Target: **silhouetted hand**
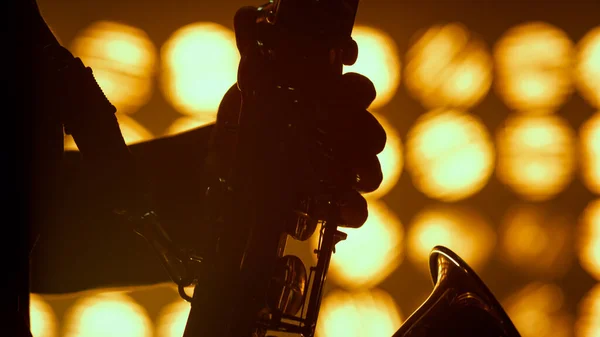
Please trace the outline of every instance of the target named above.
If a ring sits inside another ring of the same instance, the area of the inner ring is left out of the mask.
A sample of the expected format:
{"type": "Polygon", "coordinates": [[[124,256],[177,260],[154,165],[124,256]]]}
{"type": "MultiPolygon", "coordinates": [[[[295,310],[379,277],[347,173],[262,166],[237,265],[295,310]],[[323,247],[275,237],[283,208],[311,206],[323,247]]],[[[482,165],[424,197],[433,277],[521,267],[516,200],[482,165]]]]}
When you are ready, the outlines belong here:
{"type": "MultiPolygon", "coordinates": [[[[341,216],[345,226],[355,228],[363,225],[368,215],[367,204],[361,193],[371,192],[378,188],[382,180],[382,173],[377,154],[383,150],[386,140],[385,132],[373,115],[366,110],[375,98],[376,94],[374,86],[370,80],[360,74],[347,73],[328,84],[323,97],[313,97],[321,110],[318,117],[306,123],[315,127],[319,131],[304,138],[306,144],[318,142],[323,149],[328,149],[326,158],[308,158],[308,156],[322,156],[321,151],[314,151],[316,148],[306,148],[307,162],[316,163],[325,162],[324,166],[314,169],[318,172],[313,176],[299,177],[290,175],[289,179],[303,179],[315,182],[325,180],[335,181],[338,189],[345,192],[338,196],[341,206],[341,216]]],[[[272,73],[272,69],[264,68],[264,62],[259,60],[260,56],[256,51],[256,8],[244,7],[236,13],[234,23],[237,45],[241,55],[241,60],[238,77],[238,84],[248,77],[263,78],[279,75],[272,73]]],[[[235,123],[240,106],[241,95],[239,86],[234,86],[226,94],[220,106],[217,118],[217,135],[215,142],[225,152],[228,146],[226,123],[235,123]]],[[[312,118],[310,114],[306,114],[306,118],[312,118]]],[[[264,132],[274,132],[267,128],[264,132]]]]}

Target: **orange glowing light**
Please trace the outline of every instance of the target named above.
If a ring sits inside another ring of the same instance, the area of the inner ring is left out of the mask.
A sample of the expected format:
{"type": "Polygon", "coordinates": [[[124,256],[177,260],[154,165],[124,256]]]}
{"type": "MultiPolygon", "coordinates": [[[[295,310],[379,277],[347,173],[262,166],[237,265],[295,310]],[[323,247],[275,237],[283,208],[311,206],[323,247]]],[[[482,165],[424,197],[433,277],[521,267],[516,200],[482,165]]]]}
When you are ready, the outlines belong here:
{"type": "MultiPolygon", "coordinates": [[[[402,224],[392,211],[388,209],[383,202],[375,200],[368,200],[368,207],[369,215],[367,221],[360,229],[343,229],[348,235],[347,239],[337,244],[335,253],[332,258],[328,275],[329,279],[338,284],[350,289],[371,287],[383,281],[403,260],[402,242],[404,233],[402,224]]],[[[313,247],[317,246],[319,237],[318,233],[311,237],[313,247]]],[[[314,253],[312,258],[316,260],[314,253]]]]}
{"type": "Polygon", "coordinates": [[[600,200],[594,200],[586,208],[582,216],[578,227],[577,250],[581,267],[596,279],[600,281],[600,200]]]}
{"type": "Polygon", "coordinates": [[[570,337],[573,322],[573,318],[564,311],[564,293],[556,284],[531,283],[506,299],[503,304],[504,308],[522,337],[570,337]]]}
{"type": "Polygon", "coordinates": [[[74,55],[81,58],[85,65],[91,67],[96,80],[111,103],[116,106],[119,113],[128,114],[135,112],[149,100],[152,92],[152,79],[155,73],[157,60],[157,51],[147,34],[142,30],[125,24],[107,21],[101,21],[93,24],[80,33],[74,40],[70,49],[74,55]]]}
{"type": "Polygon", "coordinates": [[[536,276],[557,277],[564,275],[573,262],[571,229],[572,225],[565,216],[558,215],[551,212],[551,207],[541,207],[534,204],[520,205],[513,207],[507,212],[499,229],[499,250],[500,258],[523,273],[536,276]]]}
{"type": "Polygon", "coordinates": [[[442,245],[452,250],[460,256],[475,270],[482,268],[489,258],[494,250],[496,242],[495,232],[485,218],[471,209],[462,207],[454,207],[446,205],[426,208],[418,213],[413,219],[407,234],[407,250],[409,260],[422,271],[429,272],[429,254],[436,245],[442,245]]]}
{"type": "Polygon", "coordinates": [[[583,96],[587,99],[589,103],[596,107],[600,108],[600,26],[586,34],[582,40],[578,43],[576,73],[576,79],[578,87],[583,96]]]}
{"type": "MultiPolygon", "coordinates": [[[[130,116],[118,114],[117,117],[120,126],[121,132],[125,141],[128,145],[150,140],[154,138],[154,136],[152,133],[130,116]]],[[[70,150],[77,151],[78,149],[74,140],[71,135],[65,135],[65,150],[70,150]]]]}
{"type": "Polygon", "coordinates": [[[390,337],[400,327],[403,318],[400,310],[390,295],[379,289],[354,293],[350,293],[337,290],[326,295],[323,300],[316,334],[320,337],[359,337],[363,336],[380,337],[390,337]]]}
{"type": "Polygon", "coordinates": [[[215,121],[218,107],[226,91],[236,82],[238,65],[240,58],[236,45],[234,32],[219,24],[207,22],[200,22],[187,25],[177,30],[161,48],[162,64],[163,68],[162,77],[162,88],[166,98],[179,112],[203,121],[215,121]]]}
{"type": "Polygon", "coordinates": [[[558,28],[543,22],[531,22],[514,27],[506,32],[502,38],[498,41],[494,49],[497,73],[496,84],[496,90],[510,108],[518,111],[537,112],[548,112],[558,109],[572,92],[573,88],[572,69],[574,58],[574,46],[568,35],[558,28]]]}
{"type": "Polygon", "coordinates": [[[159,314],[157,325],[157,337],[179,337],[183,336],[185,328],[191,307],[189,303],[183,300],[178,300],[178,301],[170,304],[164,307],[159,314]]]}
{"type": "Polygon", "coordinates": [[[381,168],[383,175],[383,180],[378,189],[370,193],[363,194],[364,197],[369,198],[379,198],[387,194],[395,186],[399,179],[403,168],[403,148],[401,139],[394,127],[381,115],[373,113],[386,132],[386,143],[382,152],[377,156],[380,162],[381,168]]]}
{"type": "Polygon", "coordinates": [[[434,110],[420,117],[407,135],[406,152],[406,169],[411,175],[412,180],[417,189],[430,197],[445,201],[456,201],[473,195],[483,188],[492,174],[494,169],[495,153],[491,138],[486,128],[478,118],[468,113],[456,110],[434,110]]]}
{"type": "Polygon", "coordinates": [[[581,126],[580,131],[581,161],[581,172],[584,183],[589,190],[596,194],[600,194],[600,112],[597,112],[581,126]]]}
{"type": "Polygon", "coordinates": [[[145,309],[134,301],[131,297],[122,292],[110,292],[106,293],[100,293],[78,299],[76,303],[70,308],[66,314],[66,323],[65,336],[70,337],[80,336],[93,337],[107,336],[122,337],[148,337],[152,336],[152,323],[145,309]]]}
{"type": "Polygon", "coordinates": [[[481,39],[473,36],[466,27],[458,23],[451,23],[446,25],[437,25],[428,29],[418,37],[407,53],[407,63],[405,69],[405,81],[408,91],[426,107],[430,109],[437,108],[468,108],[473,106],[483,99],[491,87],[492,79],[492,58],[487,48],[481,39]]]}
{"type": "Polygon", "coordinates": [[[37,294],[30,294],[30,314],[31,330],[33,337],[52,337],[57,336],[58,324],[56,316],[52,308],[43,298],[43,297],[37,294]]]}
{"type": "Polygon", "coordinates": [[[574,131],[564,119],[556,115],[514,115],[505,120],[505,125],[498,130],[497,135],[498,160],[497,171],[498,178],[522,198],[532,201],[538,201],[549,200],[566,188],[573,178],[576,170],[576,163],[574,150],[576,142],[574,131]]]}
{"type": "Polygon", "coordinates": [[[583,298],[579,304],[578,310],[579,314],[578,318],[575,324],[575,337],[598,337],[600,334],[600,320],[597,319],[600,317],[600,283],[597,283],[583,298]]]}
{"type": "Polygon", "coordinates": [[[370,108],[378,108],[383,106],[389,102],[393,97],[397,90],[400,82],[401,70],[399,54],[397,47],[393,39],[389,35],[382,31],[371,27],[358,25],[353,28],[352,36],[358,46],[359,51],[357,61],[353,66],[344,66],[344,72],[355,72],[363,75],[369,78],[373,83],[377,92],[377,96],[370,108]]]}

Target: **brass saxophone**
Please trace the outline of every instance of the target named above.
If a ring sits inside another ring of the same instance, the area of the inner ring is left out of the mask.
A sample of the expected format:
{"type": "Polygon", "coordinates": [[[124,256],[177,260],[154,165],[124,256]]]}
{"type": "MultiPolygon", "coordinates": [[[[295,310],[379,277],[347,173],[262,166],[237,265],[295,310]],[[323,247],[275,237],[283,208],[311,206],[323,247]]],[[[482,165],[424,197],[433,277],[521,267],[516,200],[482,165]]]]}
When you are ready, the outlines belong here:
{"type": "MultiPolygon", "coordinates": [[[[312,147],[305,144],[315,140],[305,132],[311,129],[308,121],[320,111],[308,98],[319,94],[319,86],[342,74],[342,66],[355,63],[358,48],[351,35],[359,0],[272,0],[258,9],[255,65],[240,64],[238,86],[242,96],[242,105],[238,115],[219,123],[225,125],[221,131],[236,139],[234,156],[225,163],[216,159],[215,180],[205,191],[210,211],[207,219],[217,230],[214,249],[201,258],[188,251],[178,250],[162,232],[153,212],[148,212],[138,219],[138,232],[148,240],[159,254],[172,279],[178,284],[181,296],[192,303],[183,337],[262,337],[283,332],[309,337],[314,337],[329,264],[337,243],[345,239],[347,235],[337,229],[341,225],[333,182],[322,181],[317,186],[313,182],[299,181],[288,183],[283,175],[298,174],[326,164],[309,160],[311,151],[324,151],[317,145],[312,147]],[[305,241],[313,235],[319,235],[316,266],[307,269],[298,257],[284,254],[288,238],[305,241]],[[192,298],[185,293],[184,287],[196,284],[192,298]],[[277,76],[263,76],[262,70],[268,68],[277,76]],[[317,190],[322,197],[307,197],[317,190]],[[277,161],[269,155],[278,152],[277,161]]],[[[439,246],[432,249],[429,266],[435,287],[429,298],[410,316],[392,337],[425,336],[520,336],[507,314],[482,281],[460,257],[447,248],[439,246]]]]}

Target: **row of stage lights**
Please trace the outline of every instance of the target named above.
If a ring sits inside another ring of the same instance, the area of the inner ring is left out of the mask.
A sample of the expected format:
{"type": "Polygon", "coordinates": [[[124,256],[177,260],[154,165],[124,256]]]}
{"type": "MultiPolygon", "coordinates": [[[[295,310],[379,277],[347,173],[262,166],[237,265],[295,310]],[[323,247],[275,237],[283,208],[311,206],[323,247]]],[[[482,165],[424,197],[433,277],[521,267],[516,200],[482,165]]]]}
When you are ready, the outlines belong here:
{"type": "MultiPolygon", "coordinates": [[[[83,295],[71,302],[62,318],[58,318],[53,307],[53,299],[33,294],[31,308],[32,330],[34,337],[98,337],[102,336],[121,337],[181,337],[190,308],[189,303],[180,299],[171,301],[163,305],[154,318],[150,316],[147,309],[131,297],[127,291],[116,291],[112,290],[83,295]]],[[[534,282],[526,285],[501,301],[513,321],[523,337],[595,337],[600,330],[600,325],[597,319],[600,315],[600,284],[595,286],[584,296],[579,304],[577,318],[562,309],[565,294],[556,284],[534,282]]],[[[389,293],[380,289],[372,289],[353,293],[340,290],[329,292],[323,300],[317,333],[318,337],[357,337],[367,335],[374,337],[390,337],[406,318],[408,313],[403,311],[389,293]]],[[[173,288],[173,299],[176,294],[173,288]]]]}
{"type": "MultiPolygon", "coordinates": [[[[373,80],[379,95],[371,107],[389,133],[389,145],[380,156],[386,178],[381,188],[371,195],[379,197],[388,192],[399,178],[406,156],[406,169],[411,173],[415,186],[429,197],[444,201],[455,201],[469,197],[485,186],[497,166],[499,179],[526,200],[547,200],[561,192],[573,179],[577,166],[575,133],[564,119],[553,113],[571,92],[574,83],[593,106],[600,108],[600,28],[590,31],[580,42],[576,48],[561,30],[545,23],[529,23],[510,29],[494,48],[493,59],[482,41],[460,24],[435,26],[418,35],[405,56],[404,81],[409,92],[431,111],[419,118],[408,135],[405,150],[397,132],[378,111],[391,100],[399,87],[401,68],[398,50],[392,38],[383,32],[366,26],[357,26],[354,35],[361,51],[357,63],[345,70],[362,73],[373,80]],[[492,88],[492,68],[496,69],[496,91],[515,112],[497,133],[498,154],[494,146],[493,138],[478,117],[468,112],[492,88]]],[[[73,40],[71,50],[93,68],[97,79],[109,98],[118,108],[124,135],[129,144],[156,137],[129,116],[147,102],[151,94],[156,69],[160,68],[160,83],[166,98],[183,116],[172,123],[163,136],[214,122],[217,108],[223,94],[235,81],[239,59],[232,31],[215,23],[195,23],[179,29],[161,48],[160,67],[155,47],[145,33],[137,28],[113,22],[99,22],[86,29],[73,40]]],[[[585,125],[581,134],[583,180],[592,192],[600,192],[599,114],[585,125]]],[[[75,148],[73,141],[68,138],[67,148],[75,148]]]]}

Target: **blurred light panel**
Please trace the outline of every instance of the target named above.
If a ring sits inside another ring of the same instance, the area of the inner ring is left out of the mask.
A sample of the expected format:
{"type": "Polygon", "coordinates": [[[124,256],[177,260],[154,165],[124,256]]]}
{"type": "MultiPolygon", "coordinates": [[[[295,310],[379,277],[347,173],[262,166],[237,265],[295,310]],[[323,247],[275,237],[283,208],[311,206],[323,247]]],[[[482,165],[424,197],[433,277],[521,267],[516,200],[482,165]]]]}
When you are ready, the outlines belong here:
{"type": "Polygon", "coordinates": [[[499,240],[499,258],[522,273],[538,277],[561,277],[568,271],[574,258],[572,249],[573,245],[572,224],[564,216],[554,214],[549,206],[545,207],[533,204],[524,204],[511,207],[506,214],[498,230],[499,240]]]}
{"type": "MultiPolygon", "coordinates": [[[[117,118],[120,126],[121,132],[125,141],[128,145],[150,140],[155,138],[153,134],[143,126],[130,116],[119,114],[117,114],[117,118]]],[[[78,149],[72,136],[70,135],[65,135],[65,150],[72,150],[76,151],[78,149]]]]}
{"type": "Polygon", "coordinates": [[[403,319],[401,311],[389,294],[379,289],[375,289],[367,291],[352,293],[344,292],[337,290],[328,293],[323,299],[317,326],[316,336],[321,337],[361,337],[365,336],[376,337],[390,337],[400,326],[403,319]]]}
{"type": "Polygon", "coordinates": [[[70,50],[76,57],[80,57],[86,66],[91,67],[98,83],[107,97],[117,108],[119,113],[128,114],[135,112],[148,101],[152,93],[152,86],[157,60],[157,51],[151,40],[143,30],[120,23],[107,21],[101,21],[93,24],[77,35],[72,44],[70,50]]]}
{"type": "Polygon", "coordinates": [[[579,259],[581,267],[597,280],[600,280],[600,200],[595,200],[588,204],[582,215],[578,230],[577,249],[579,259]]]}
{"type": "Polygon", "coordinates": [[[451,23],[446,25],[436,25],[418,36],[408,51],[404,77],[406,86],[411,95],[429,109],[438,108],[468,108],[473,106],[483,99],[490,89],[492,81],[492,69],[493,63],[491,55],[482,40],[473,36],[466,27],[458,23],[451,23]]]}
{"type": "Polygon", "coordinates": [[[164,307],[159,314],[156,330],[156,337],[181,337],[183,335],[191,307],[189,303],[184,300],[178,300],[178,301],[170,304],[164,307]]]}
{"type": "Polygon", "coordinates": [[[428,196],[443,201],[456,201],[473,195],[483,188],[493,173],[495,158],[495,153],[491,138],[486,128],[478,118],[465,112],[456,110],[435,110],[421,116],[407,135],[406,152],[406,169],[410,174],[415,187],[428,196]]]}
{"type": "Polygon", "coordinates": [[[383,175],[383,179],[378,189],[370,193],[363,194],[364,197],[374,199],[379,198],[387,194],[395,186],[399,179],[403,168],[403,147],[401,139],[395,128],[390,124],[388,120],[379,114],[373,113],[373,114],[385,130],[387,139],[383,151],[377,155],[380,162],[381,168],[383,175]]]}
{"type": "MultiPolygon", "coordinates": [[[[400,265],[404,257],[402,247],[404,231],[403,226],[396,216],[383,202],[375,200],[368,200],[368,207],[369,215],[366,222],[361,228],[355,229],[344,228],[340,229],[348,234],[347,239],[337,244],[335,253],[333,254],[328,275],[328,279],[348,289],[366,288],[374,286],[382,281],[400,265]]],[[[318,233],[311,237],[312,241],[312,247],[317,247],[319,237],[318,233]]],[[[317,255],[312,254],[314,262],[317,255]]]]}
{"type": "Polygon", "coordinates": [[[575,324],[575,337],[596,337],[600,336],[600,313],[600,283],[598,283],[586,294],[579,304],[578,311],[579,313],[578,318],[575,324]]]}
{"type": "Polygon", "coordinates": [[[219,24],[207,22],[200,22],[187,25],[177,30],[161,48],[161,58],[163,70],[161,77],[162,88],[166,99],[181,113],[195,118],[202,121],[215,121],[218,107],[225,93],[237,80],[237,71],[240,58],[236,45],[233,31],[219,24]]]}
{"type": "Polygon", "coordinates": [[[572,92],[573,86],[574,45],[565,32],[549,24],[541,22],[530,22],[509,29],[500,39],[495,46],[494,53],[496,64],[496,91],[509,107],[516,111],[537,112],[548,112],[558,109],[572,92]]]}
{"type": "Polygon", "coordinates": [[[578,87],[582,95],[595,107],[600,108],[600,26],[590,31],[578,44],[577,53],[576,78],[578,87]]]}
{"type": "Polygon", "coordinates": [[[52,308],[43,298],[43,297],[37,294],[30,294],[30,324],[33,337],[53,337],[57,336],[58,324],[56,316],[52,308]]]}
{"type": "Polygon", "coordinates": [[[487,220],[472,209],[458,206],[442,205],[426,208],[417,213],[413,219],[407,234],[407,254],[412,263],[420,270],[429,272],[429,254],[436,245],[442,245],[454,251],[476,271],[482,268],[494,251],[496,243],[496,234],[487,220]]]}
{"type": "Polygon", "coordinates": [[[170,136],[174,135],[188,131],[211,124],[215,123],[215,119],[206,118],[208,119],[202,120],[201,118],[197,118],[184,116],[177,119],[168,127],[163,136],[170,136]]]}
{"type": "Polygon", "coordinates": [[[596,194],[600,194],[600,112],[598,112],[584,123],[582,125],[580,129],[581,163],[581,171],[583,182],[589,190],[596,194]]]}
{"type": "Polygon", "coordinates": [[[523,337],[572,337],[573,318],[566,313],[564,309],[564,293],[556,284],[535,283],[531,283],[521,289],[505,300],[502,304],[515,326],[523,337]]]}
{"type": "Polygon", "coordinates": [[[353,28],[352,36],[358,46],[358,58],[354,65],[344,67],[344,72],[353,72],[361,74],[369,78],[373,83],[377,92],[376,98],[369,107],[375,109],[381,107],[388,103],[394,96],[399,86],[401,74],[400,57],[395,41],[386,33],[380,30],[371,27],[358,25],[353,28]]]}
{"type": "Polygon", "coordinates": [[[81,298],[76,301],[66,314],[65,319],[65,336],[68,337],[102,337],[108,336],[117,337],[150,337],[153,333],[152,323],[144,308],[138,304],[129,296],[121,292],[111,292],[107,293],[101,293],[81,298]]]}
{"type": "Polygon", "coordinates": [[[566,188],[573,178],[576,168],[575,148],[576,144],[575,133],[566,120],[556,115],[513,115],[506,120],[504,125],[497,132],[498,161],[497,172],[498,179],[509,187],[522,198],[532,201],[541,201],[551,199],[566,188]]]}

